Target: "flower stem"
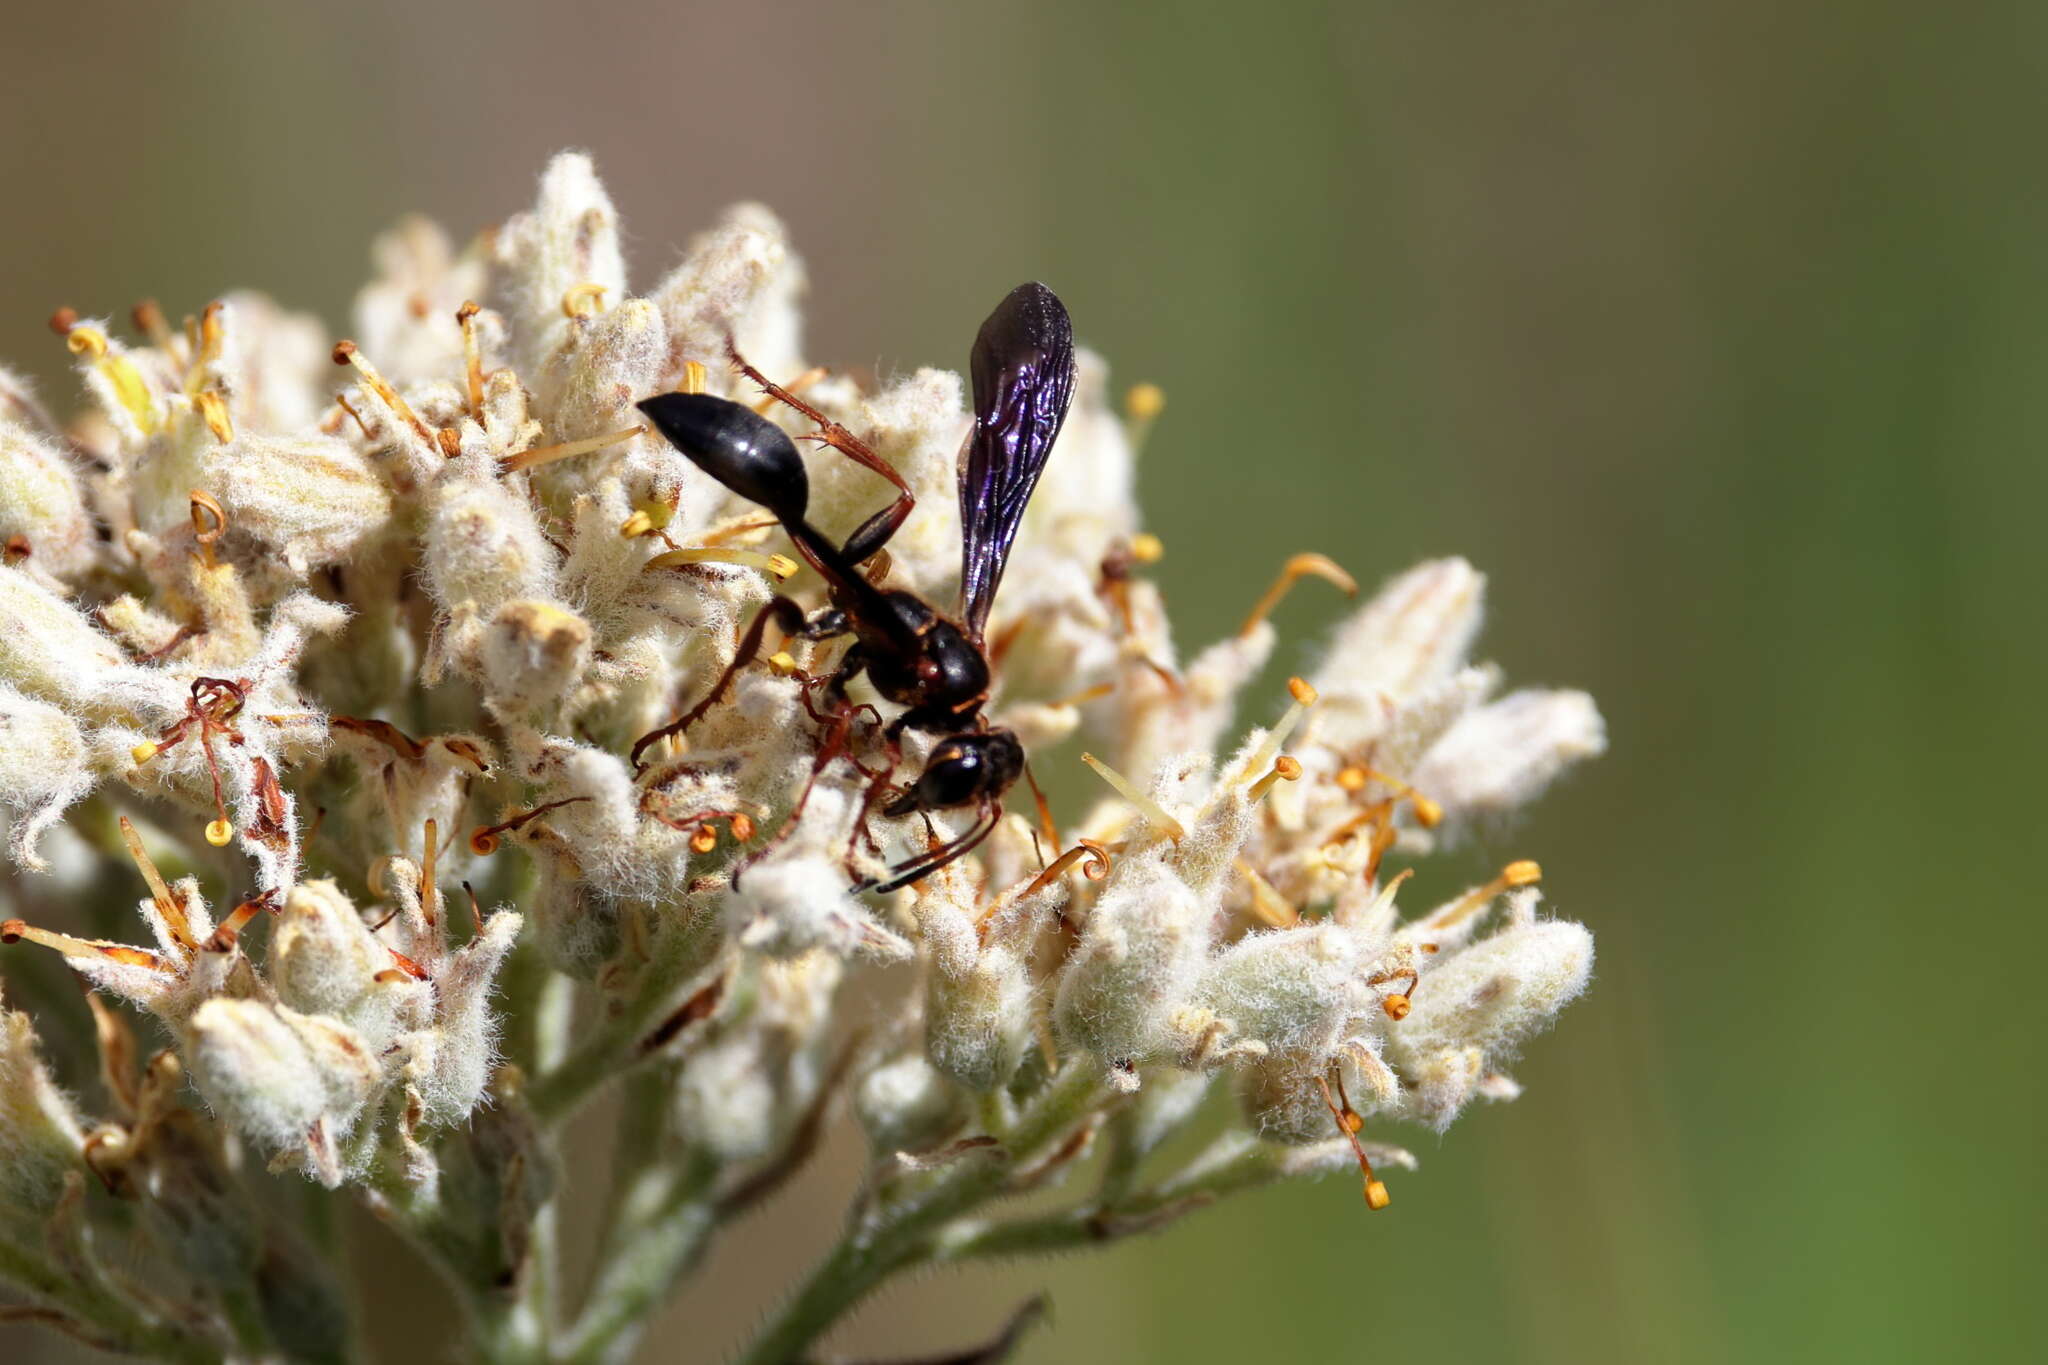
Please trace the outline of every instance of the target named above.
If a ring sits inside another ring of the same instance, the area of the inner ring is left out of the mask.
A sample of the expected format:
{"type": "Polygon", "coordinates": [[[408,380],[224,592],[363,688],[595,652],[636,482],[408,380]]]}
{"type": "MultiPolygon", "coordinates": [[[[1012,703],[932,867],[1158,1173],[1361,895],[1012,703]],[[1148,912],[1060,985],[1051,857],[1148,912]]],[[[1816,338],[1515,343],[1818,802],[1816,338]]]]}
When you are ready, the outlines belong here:
{"type": "Polygon", "coordinates": [[[856,1218],[844,1237],[792,1298],[783,1305],[739,1359],[739,1365],[786,1365],[802,1359],[808,1347],[890,1275],[929,1256],[931,1235],[949,1221],[1001,1192],[1016,1172],[1042,1156],[1103,1100],[1101,1069],[1086,1058],[1070,1061],[1003,1131],[994,1134],[1003,1145],[964,1154],[923,1188],[856,1218]]]}
{"type": "Polygon", "coordinates": [[[715,914],[700,908],[689,922],[668,928],[658,937],[631,996],[614,1012],[529,1084],[525,1095],[535,1119],[544,1128],[558,1127],[609,1081],[621,1075],[636,1061],[635,1050],[659,1021],[663,1010],[671,1006],[680,987],[710,962],[720,943],[715,914]]]}

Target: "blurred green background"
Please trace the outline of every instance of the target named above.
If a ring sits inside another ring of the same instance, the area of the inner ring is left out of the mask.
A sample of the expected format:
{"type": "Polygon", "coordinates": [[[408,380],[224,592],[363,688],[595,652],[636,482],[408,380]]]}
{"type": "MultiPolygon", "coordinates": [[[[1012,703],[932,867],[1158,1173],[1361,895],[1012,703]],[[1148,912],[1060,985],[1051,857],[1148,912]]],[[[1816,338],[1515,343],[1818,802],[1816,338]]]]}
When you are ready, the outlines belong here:
{"type": "MultiPolygon", "coordinates": [[[[0,352],[68,401],[48,311],[116,312],[153,293],[175,314],[245,284],[343,321],[372,233],[415,208],[465,232],[524,204],[550,151],[589,147],[622,209],[643,283],[727,200],[758,196],[788,216],[812,269],[812,355],[855,365],[957,364],[987,301],[1028,275],[1054,282],[1121,381],[1156,380],[1171,401],[1142,469],[1147,513],[1169,550],[1158,572],[1190,644],[1227,630],[1287,551],[1320,548],[1371,580],[1429,554],[1464,552],[1493,576],[1486,651],[1517,680],[1588,686],[1609,718],[1613,751],[1438,879],[1538,856],[1554,908],[1595,928],[1599,980],[1517,1071],[1529,1093],[1461,1121],[1372,1218],[1347,1180],[1251,1196],[1104,1256],[915,1283],[872,1304],[841,1343],[865,1353],[968,1341],[1046,1278],[1058,1317],[1027,1361],[1436,1359],[1533,1361],[2038,1360],[2044,1094],[2033,1049],[2044,909],[2031,841],[2044,768],[2042,586],[2044,205],[2039,170],[2048,21],[2044,8],[1596,3],[1113,8],[1072,0],[1017,6],[496,5],[466,11],[360,0],[351,6],[14,7],[0,51],[0,352]]],[[[809,1185],[729,1244],[644,1355],[650,1361],[714,1359],[836,1216],[844,1178],[809,1185]]],[[[454,1306],[393,1277],[380,1331],[431,1340],[454,1306]]],[[[1281,613],[1299,668],[1338,606],[1306,588],[1281,613]]],[[[58,1360],[64,1348],[0,1327],[0,1355],[58,1360]]]]}

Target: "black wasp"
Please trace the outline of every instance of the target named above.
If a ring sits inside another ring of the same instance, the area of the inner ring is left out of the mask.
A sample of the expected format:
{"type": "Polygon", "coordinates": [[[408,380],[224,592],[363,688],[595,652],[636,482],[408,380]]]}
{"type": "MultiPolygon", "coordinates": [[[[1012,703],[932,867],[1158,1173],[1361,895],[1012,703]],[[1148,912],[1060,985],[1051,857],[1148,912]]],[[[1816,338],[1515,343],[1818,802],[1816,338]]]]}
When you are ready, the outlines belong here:
{"type": "Polygon", "coordinates": [[[677,721],[638,740],[632,759],[657,740],[684,731],[722,695],[736,673],[758,654],[769,621],[786,634],[817,641],[851,633],[855,638],[825,688],[843,733],[854,711],[845,686],[864,670],[882,697],[906,708],[886,729],[892,746],[906,727],[940,736],[921,775],[881,807],[888,817],[974,805],[977,817],[966,833],[892,868],[887,880],[858,887],[887,892],[913,883],[977,846],[1001,818],[1001,799],[1023,771],[1024,752],[1014,732],[990,725],[982,713],[991,685],[983,632],[1027,503],[1067,414],[1075,378],[1071,324],[1063,304],[1049,288],[1034,281],[1013,289],[981,325],[970,356],[975,419],[959,458],[958,485],[962,525],[961,598],[957,618],[944,615],[916,593],[871,584],[860,566],[883,547],[913,509],[916,499],[896,471],[844,428],[735,357],[737,367],[769,394],[817,423],[815,438],[889,479],[899,490],[898,498],[836,546],[806,520],[809,488],[805,464],[786,432],[740,403],[704,394],[667,393],[638,404],[667,440],[721,484],[772,513],[800,553],[827,584],[830,606],[808,619],[792,600],[778,595],[755,617],[726,672],[706,698],[677,721]]]}

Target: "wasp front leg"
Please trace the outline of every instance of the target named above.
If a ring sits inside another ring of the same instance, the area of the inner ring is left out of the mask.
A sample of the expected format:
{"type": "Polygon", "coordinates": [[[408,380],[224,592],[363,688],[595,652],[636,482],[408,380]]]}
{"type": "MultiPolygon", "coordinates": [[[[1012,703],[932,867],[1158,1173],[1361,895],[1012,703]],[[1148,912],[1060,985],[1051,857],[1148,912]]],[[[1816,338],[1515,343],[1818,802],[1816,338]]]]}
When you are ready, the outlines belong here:
{"type": "Polygon", "coordinates": [[[654,743],[686,733],[729,689],[738,672],[759,656],[767,628],[772,622],[786,638],[823,639],[847,632],[846,616],[836,610],[828,610],[806,619],[802,608],[791,599],[777,595],[762,608],[743,635],[733,657],[713,688],[698,704],[672,722],[637,739],[628,756],[637,773],[643,769],[641,755],[654,743]]]}

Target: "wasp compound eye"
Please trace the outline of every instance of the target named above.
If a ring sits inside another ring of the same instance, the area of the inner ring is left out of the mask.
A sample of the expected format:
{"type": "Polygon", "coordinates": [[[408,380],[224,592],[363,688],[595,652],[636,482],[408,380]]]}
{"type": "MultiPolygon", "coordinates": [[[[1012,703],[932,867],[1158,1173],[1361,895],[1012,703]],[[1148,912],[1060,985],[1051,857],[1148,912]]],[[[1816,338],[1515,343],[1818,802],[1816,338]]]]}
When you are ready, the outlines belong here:
{"type": "Polygon", "coordinates": [[[707,394],[664,393],[637,404],[665,438],[692,461],[728,489],[786,521],[802,520],[808,506],[808,480],[805,466],[791,439],[778,426],[741,404],[707,394]]]}

